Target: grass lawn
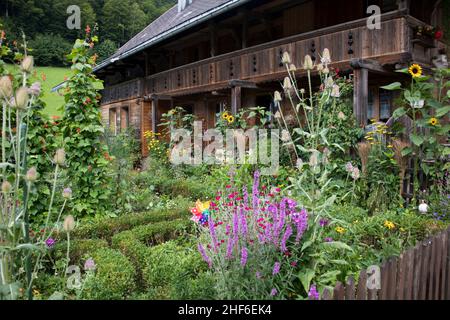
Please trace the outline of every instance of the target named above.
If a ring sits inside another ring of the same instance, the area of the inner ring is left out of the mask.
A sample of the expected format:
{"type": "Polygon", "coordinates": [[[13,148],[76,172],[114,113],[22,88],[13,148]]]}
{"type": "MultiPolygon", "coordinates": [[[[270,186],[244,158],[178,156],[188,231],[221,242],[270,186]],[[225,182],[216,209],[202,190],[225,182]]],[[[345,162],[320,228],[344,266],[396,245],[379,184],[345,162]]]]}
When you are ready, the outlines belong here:
{"type": "MultiPolygon", "coordinates": [[[[57,110],[64,104],[64,97],[55,92],[52,93],[51,90],[53,87],[64,81],[65,76],[69,76],[71,72],[69,68],[49,67],[36,67],[33,76],[32,81],[37,81],[41,82],[42,86],[43,94],[44,94],[43,99],[46,104],[46,112],[51,116],[61,116],[61,111],[57,110]]],[[[18,68],[18,66],[14,66],[10,65],[8,69],[18,68]]]]}

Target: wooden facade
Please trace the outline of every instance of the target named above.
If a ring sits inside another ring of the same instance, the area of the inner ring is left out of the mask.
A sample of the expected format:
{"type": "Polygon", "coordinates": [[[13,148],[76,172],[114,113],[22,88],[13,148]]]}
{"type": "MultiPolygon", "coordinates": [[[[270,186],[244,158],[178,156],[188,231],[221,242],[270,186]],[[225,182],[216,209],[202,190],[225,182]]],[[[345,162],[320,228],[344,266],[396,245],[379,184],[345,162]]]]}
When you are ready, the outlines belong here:
{"type": "MultiPolygon", "coordinates": [[[[258,106],[269,107],[273,90],[280,90],[280,82],[286,75],[286,68],[281,62],[282,55],[286,50],[299,70],[296,74],[300,81],[303,75],[301,68],[304,56],[310,54],[317,63],[324,48],[328,48],[332,54],[333,66],[354,77],[354,109],[360,125],[366,126],[369,116],[380,118],[382,114],[391,114],[393,106],[388,104],[392,101],[377,90],[371,90],[371,86],[377,88],[401,77],[394,71],[413,62],[421,63],[426,68],[432,68],[432,57],[438,53],[440,43],[431,39],[431,45],[415,40],[414,29],[418,26],[439,21],[439,7],[427,13],[416,8],[424,1],[372,1],[382,7],[381,28],[372,30],[368,28],[365,1],[320,0],[306,1],[265,0],[248,2],[253,6],[237,7],[230,12],[185,32],[172,39],[97,71],[98,76],[105,80],[106,87],[103,93],[102,110],[104,122],[116,131],[119,121],[122,129],[124,118],[117,115],[125,109],[127,113],[127,124],[134,126],[142,137],[146,130],[157,131],[161,114],[175,106],[180,106],[192,111],[210,127],[214,126],[216,113],[226,108],[236,113],[240,108],[258,106]],[[413,16],[412,12],[420,12],[419,18],[413,16]]],[[[432,9],[435,1],[426,1],[432,9]]],[[[142,151],[146,153],[145,142],[143,138],[142,151]]]]}

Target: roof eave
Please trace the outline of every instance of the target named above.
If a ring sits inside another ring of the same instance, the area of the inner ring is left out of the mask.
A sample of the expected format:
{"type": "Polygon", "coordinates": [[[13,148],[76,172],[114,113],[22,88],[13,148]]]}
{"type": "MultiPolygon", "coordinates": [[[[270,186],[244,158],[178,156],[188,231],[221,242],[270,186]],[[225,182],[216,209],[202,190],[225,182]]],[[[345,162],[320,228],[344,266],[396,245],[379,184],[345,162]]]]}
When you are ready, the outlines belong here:
{"type": "Polygon", "coordinates": [[[208,10],[208,11],[178,25],[154,37],[131,49],[116,57],[112,58],[111,57],[105,60],[96,66],[92,71],[96,72],[116,62],[148,48],[175,35],[195,26],[209,20],[214,17],[224,13],[248,2],[253,0],[230,0],[230,1],[212,9],[208,10]]]}

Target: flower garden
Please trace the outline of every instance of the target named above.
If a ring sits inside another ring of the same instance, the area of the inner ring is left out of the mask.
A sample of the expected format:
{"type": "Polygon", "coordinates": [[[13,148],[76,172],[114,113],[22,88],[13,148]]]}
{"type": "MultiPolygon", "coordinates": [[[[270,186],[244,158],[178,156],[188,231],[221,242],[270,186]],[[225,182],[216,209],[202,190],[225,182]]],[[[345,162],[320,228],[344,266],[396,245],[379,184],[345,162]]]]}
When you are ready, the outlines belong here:
{"type": "MultiPolygon", "coordinates": [[[[140,300],[167,299],[318,300],[339,281],[344,282],[364,269],[400,254],[417,243],[448,228],[450,224],[448,162],[450,69],[437,69],[426,75],[419,64],[400,71],[405,80],[383,87],[398,93],[393,120],[408,118],[411,123],[410,133],[396,121],[392,124],[373,121],[366,130],[357,127],[352,106],[353,79],[330,67],[333,55],[325,49],[316,64],[306,55],[303,66],[294,66],[287,51],[283,57],[287,76],[274,97],[276,105],[288,101],[288,108],[281,108],[274,114],[257,107],[241,110],[234,116],[228,110],[218,115],[217,130],[273,127],[281,130],[280,166],[277,175],[261,175],[263,165],[174,165],[168,160],[174,143],[165,141],[160,133],[146,132],[150,156],[141,160],[140,145],[131,129],[113,136],[101,123],[99,105],[102,83],[92,73],[97,59],[92,50],[98,39],[88,29],[86,39],[77,41],[68,57],[72,64],[72,73],[63,87],[64,102],[61,119],[50,119],[44,114],[41,85],[32,78],[34,64],[24,36],[20,52],[13,52],[0,42],[0,90],[2,134],[0,244],[0,299],[59,300],[140,300]],[[5,60],[13,54],[16,69],[6,68],[5,60]],[[404,192],[405,180],[412,186],[410,195],[404,192]],[[296,72],[306,71],[306,79],[298,80],[296,72]],[[318,72],[320,85],[314,84],[313,72],[318,72]]],[[[177,107],[163,115],[162,135],[176,127],[191,131],[196,117],[177,107]]]]}

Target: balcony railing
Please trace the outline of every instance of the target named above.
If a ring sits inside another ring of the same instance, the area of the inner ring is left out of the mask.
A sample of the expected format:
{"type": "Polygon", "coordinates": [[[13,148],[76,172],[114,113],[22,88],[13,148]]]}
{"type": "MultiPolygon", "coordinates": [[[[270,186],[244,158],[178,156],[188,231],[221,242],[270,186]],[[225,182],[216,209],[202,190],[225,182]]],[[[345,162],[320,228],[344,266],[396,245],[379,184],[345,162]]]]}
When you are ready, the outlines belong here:
{"type": "Polygon", "coordinates": [[[136,79],[130,81],[118,84],[113,86],[107,87],[103,90],[102,95],[102,104],[108,104],[113,102],[117,102],[123,100],[128,100],[140,97],[144,94],[143,89],[144,79],[136,79]]]}
{"type": "Polygon", "coordinates": [[[381,20],[381,29],[370,30],[367,26],[367,19],[362,19],[282,39],[203,60],[149,76],[144,79],[139,79],[127,82],[105,89],[103,96],[103,104],[135,98],[142,95],[156,94],[174,96],[217,90],[229,87],[232,80],[246,80],[258,83],[282,79],[286,72],[285,67],[281,62],[282,55],[285,51],[289,52],[293,63],[298,67],[302,66],[305,54],[311,55],[315,61],[319,61],[321,53],[325,47],[331,51],[333,63],[337,66],[348,66],[351,59],[376,59],[382,64],[399,62],[399,59],[413,59],[414,52],[413,35],[412,28],[421,22],[399,11],[383,14],[381,20]]]}

